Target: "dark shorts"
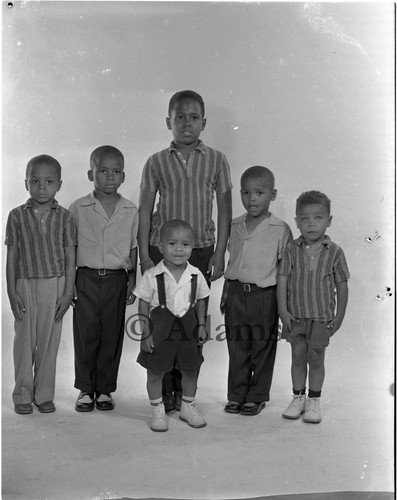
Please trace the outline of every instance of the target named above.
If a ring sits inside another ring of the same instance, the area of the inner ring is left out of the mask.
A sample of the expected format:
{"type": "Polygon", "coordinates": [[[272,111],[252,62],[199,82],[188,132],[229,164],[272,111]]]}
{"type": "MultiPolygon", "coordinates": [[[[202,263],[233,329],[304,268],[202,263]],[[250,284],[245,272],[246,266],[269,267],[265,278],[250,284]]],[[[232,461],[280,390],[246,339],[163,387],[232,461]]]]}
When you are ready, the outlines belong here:
{"type": "Polygon", "coordinates": [[[314,349],[324,348],[328,346],[332,330],[327,328],[327,323],[305,318],[301,318],[296,322],[292,322],[292,329],[289,333],[284,325],[283,327],[281,337],[282,338],[291,343],[295,342],[305,336],[308,344],[314,349]]]}

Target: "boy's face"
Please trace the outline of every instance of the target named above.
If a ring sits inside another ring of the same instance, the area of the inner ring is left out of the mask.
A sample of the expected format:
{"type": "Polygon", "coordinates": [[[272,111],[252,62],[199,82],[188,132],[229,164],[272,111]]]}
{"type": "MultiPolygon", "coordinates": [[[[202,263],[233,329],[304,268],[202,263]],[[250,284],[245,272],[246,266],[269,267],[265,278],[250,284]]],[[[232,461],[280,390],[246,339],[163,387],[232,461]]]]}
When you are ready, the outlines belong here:
{"type": "Polygon", "coordinates": [[[171,130],[176,144],[182,146],[189,146],[197,144],[200,134],[204,129],[206,124],[206,120],[202,115],[201,106],[197,101],[190,99],[183,99],[176,102],[170,116],[166,118],[167,128],[171,130]]]}
{"type": "Polygon", "coordinates": [[[42,207],[51,205],[56,194],[60,189],[62,184],[57,167],[50,164],[40,164],[38,165],[34,165],[30,170],[28,177],[25,181],[25,187],[29,192],[34,204],[42,207]]]}
{"type": "Polygon", "coordinates": [[[247,178],[242,181],[240,190],[242,202],[250,217],[256,218],[267,215],[271,201],[274,201],[277,195],[277,190],[271,187],[267,178],[247,178]]]}
{"type": "Polygon", "coordinates": [[[310,204],[300,207],[295,218],[297,225],[303,237],[310,243],[315,243],[321,241],[323,238],[327,228],[331,225],[332,218],[329,214],[327,208],[320,204],[314,203],[316,204],[310,204]]]}
{"type": "Polygon", "coordinates": [[[182,228],[173,229],[166,232],[159,244],[159,249],[163,256],[165,262],[170,269],[177,269],[185,266],[192,253],[193,244],[191,231],[181,227],[182,228]]]}
{"type": "Polygon", "coordinates": [[[90,181],[94,182],[95,190],[98,192],[106,194],[112,194],[116,193],[119,187],[124,181],[125,178],[124,167],[119,158],[113,157],[108,157],[104,156],[88,172],[88,177],[90,181]]]}

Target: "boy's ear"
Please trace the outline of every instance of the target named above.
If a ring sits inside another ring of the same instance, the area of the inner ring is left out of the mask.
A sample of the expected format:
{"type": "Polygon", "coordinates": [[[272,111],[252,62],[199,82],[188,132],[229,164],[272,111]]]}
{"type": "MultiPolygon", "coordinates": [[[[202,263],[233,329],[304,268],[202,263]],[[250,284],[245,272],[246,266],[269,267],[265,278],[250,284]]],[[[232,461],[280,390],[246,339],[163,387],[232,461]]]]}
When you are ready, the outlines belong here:
{"type": "Polygon", "coordinates": [[[299,228],[298,222],[298,218],[296,216],[294,219],[298,228],[299,228]]]}
{"type": "Polygon", "coordinates": [[[89,180],[92,182],[94,180],[93,177],[93,172],[91,169],[87,171],[87,175],[89,180]]]}
{"type": "Polygon", "coordinates": [[[166,120],[166,124],[168,129],[171,130],[171,122],[169,117],[167,117],[166,120]]]}
{"type": "Polygon", "coordinates": [[[272,191],[272,195],[271,200],[274,201],[276,199],[277,195],[277,189],[273,189],[272,191]]]}
{"type": "Polygon", "coordinates": [[[62,184],[62,180],[59,180],[59,182],[57,190],[58,192],[61,188],[62,184]]]}
{"type": "Polygon", "coordinates": [[[28,184],[28,182],[26,178],[24,182],[25,182],[25,187],[27,191],[29,191],[28,184]]]}
{"type": "Polygon", "coordinates": [[[328,218],[328,223],[327,227],[330,227],[332,222],[332,217],[331,214],[328,218]]]}
{"type": "Polygon", "coordinates": [[[202,120],[202,126],[201,130],[202,132],[205,128],[207,121],[206,117],[205,119],[204,117],[202,120]]]}

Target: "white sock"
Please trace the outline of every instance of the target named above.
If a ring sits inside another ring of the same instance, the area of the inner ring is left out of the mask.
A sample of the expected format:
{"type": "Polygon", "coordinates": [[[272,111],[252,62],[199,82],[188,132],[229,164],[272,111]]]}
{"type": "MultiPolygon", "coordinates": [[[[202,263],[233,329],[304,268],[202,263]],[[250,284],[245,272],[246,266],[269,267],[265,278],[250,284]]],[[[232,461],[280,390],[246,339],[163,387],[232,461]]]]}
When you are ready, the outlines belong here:
{"type": "Polygon", "coordinates": [[[150,404],[153,406],[156,406],[162,402],[162,397],[159,398],[154,400],[150,400],[150,404]]]}
{"type": "Polygon", "coordinates": [[[194,402],[195,401],[195,397],[191,397],[183,395],[182,396],[182,401],[184,401],[186,403],[190,404],[194,402]]]}

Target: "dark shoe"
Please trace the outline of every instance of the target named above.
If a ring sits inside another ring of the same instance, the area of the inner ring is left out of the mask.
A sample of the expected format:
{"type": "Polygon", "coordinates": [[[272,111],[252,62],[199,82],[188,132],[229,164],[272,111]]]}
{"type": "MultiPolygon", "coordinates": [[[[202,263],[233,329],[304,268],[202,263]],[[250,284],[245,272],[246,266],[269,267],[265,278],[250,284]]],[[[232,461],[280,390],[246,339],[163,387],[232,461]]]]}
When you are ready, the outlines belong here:
{"type": "Polygon", "coordinates": [[[175,391],[174,394],[174,406],[177,411],[180,411],[181,407],[182,397],[182,392],[180,391],[175,391]]]}
{"type": "Polygon", "coordinates": [[[229,413],[236,414],[240,413],[241,407],[241,403],[238,403],[234,401],[229,401],[224,408],[224,411],[229,413]]]}
{"type": "Polygon", "coordinates": [[[258,415],[265,406],[266,402],[253,403],[249,402],[247,403],[246,403],[241,407],[240,414],[249,416],[258,415]]]}
{"type": "Polygon", "coordinates": [[[28,403],[24,404],[14,404],[14,409],[17,414],[31,414],[33,411],[32,405],[31,403],[28,403]]]}
{"type": "Polygon", "coordinates": [[[56,408],[53,402],[52,401],[48,401],[40,404],[37,404],[35,401],[34,403],[40,413],[48,413],[55,412],[56,410],[56,408]]]}
{"type": "Polygon", "coordinates": [[[105,394],[97,393],[96,398],[95,405],[98,410],[105,411],[113,410],[115,405],[113,400],[110,394],[105,394]]]}
{"type": "Polygon", "coordinates": [[[81,391],[76,401],[75,406],[75,410],[79,412],[90,412],[94,410],[94,396],[93,394],[89,394],[81,391]]]}
{"type": "Polygon", "coordinates": [[[168,392],[167,393],[163,393],[162,396],[163,401],[165,410],[167,412],[174,410],[174,403],[172,393],[168,392]]]}

